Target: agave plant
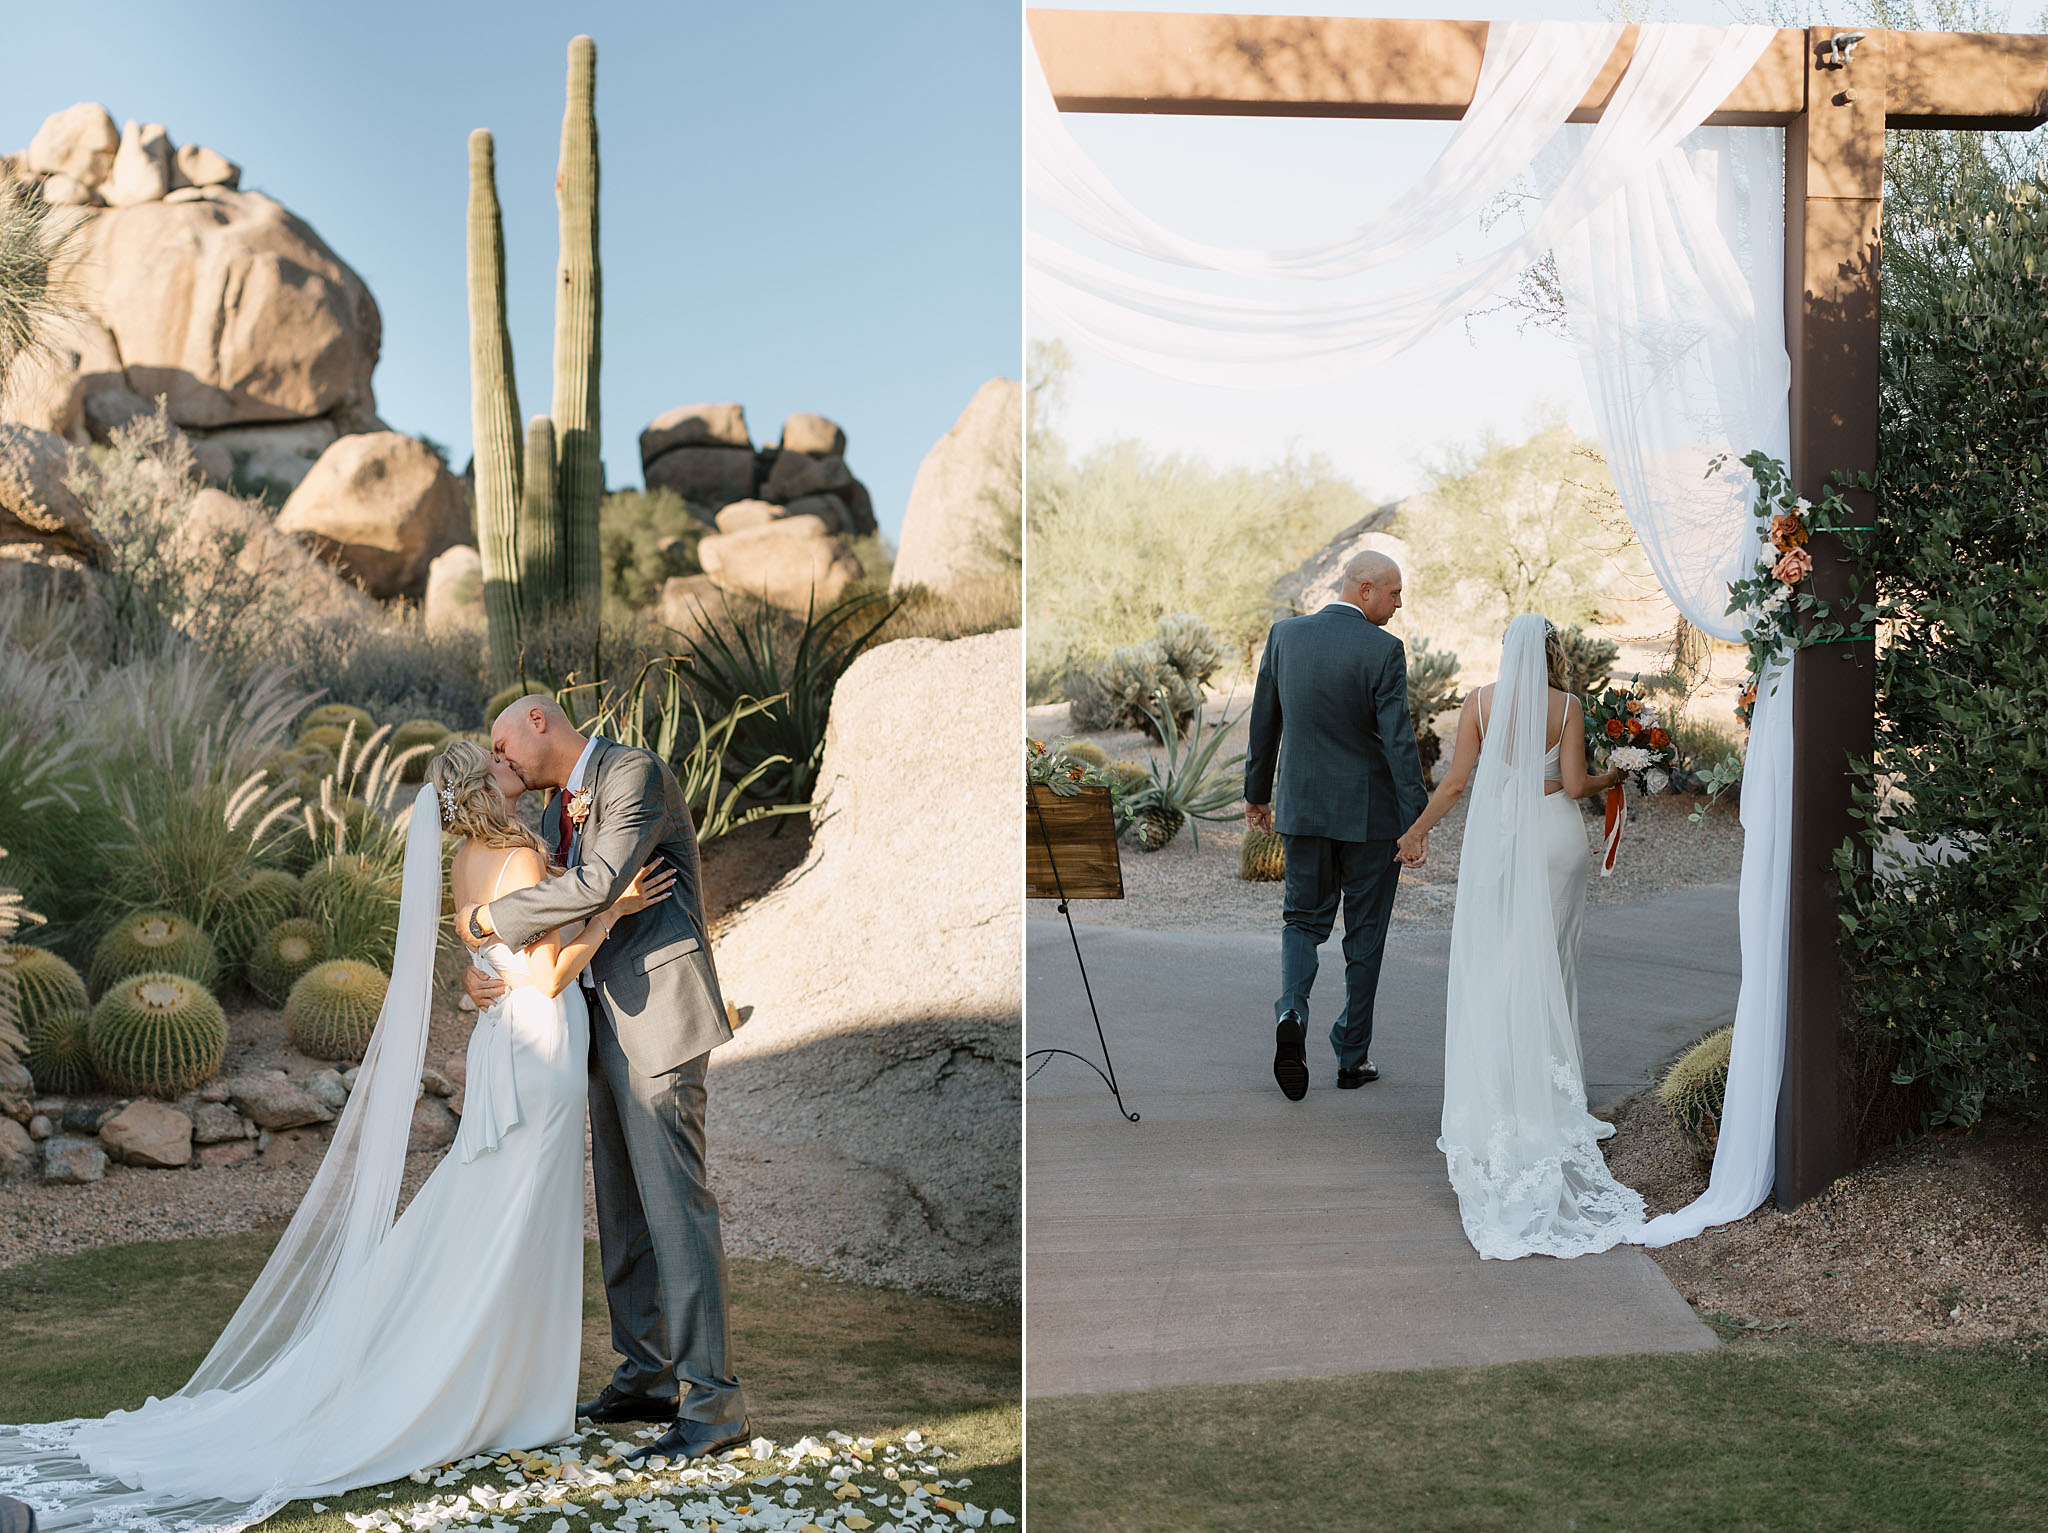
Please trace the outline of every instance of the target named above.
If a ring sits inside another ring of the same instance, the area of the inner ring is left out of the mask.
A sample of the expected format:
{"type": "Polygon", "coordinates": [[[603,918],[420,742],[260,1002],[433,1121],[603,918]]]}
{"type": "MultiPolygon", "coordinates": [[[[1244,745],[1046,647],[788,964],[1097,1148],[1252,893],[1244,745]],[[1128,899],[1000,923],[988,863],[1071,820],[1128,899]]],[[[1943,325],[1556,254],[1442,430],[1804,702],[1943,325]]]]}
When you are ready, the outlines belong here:
{"type": "Polygon", "coordinates": [[[819,613],[813,602],[792,645],[778,633],[787,620],[763,604],[746,616],[735,614],[728,602],[721,616],[687,639],[687,650],[673,658],[684,680],[713,708],[731,711],[752,699],[764,704],[738,721],[728,744],[738,772],[744,777],[763,767],[757,796],[793,807],[807,803],[820,765],[832,693],[841,676],[900,605],[883,593],[867,593],[843,601],[819,613]]]}
{"type": "Polygon", "coordinates": [[[1160,755],[1147,751],[1148,779],[1125,799],[1139,847],[1147,851],[1160,850],[1187,824],[1195,845],[1199,848],[1199,821],[1227,821],[1242,796],[1242,752],[1217,763],[1217,755],[1232,726],[1239,721],[1226,714],[1211,726],[1197,708],[1185,737],[1165,696],[1155,696],[1153,707],[1143,710],[1162,740],[1160,755]]]}
{"type": "Polygon", "coordinates": [[[773,755],[757,760],[729,780],[727,766],[736,733],[747,720],[764,714],[787,699],[740,696],[716,722],[709,721],[695,698],[685,690],[679,657],[664,657],[644,664],[631,686],[620,693],[602,682],[574,684],[558,690],[557,699],[579,726],[629,746],[643,748],[674,764],[702,844],[763,818],[809,811],[810,803],[757,804],[742,810],[741,802],[771,771],[788,764],[787,756],[773,755]],[[689,749],[677,760],[686,707],[695,729],[689,749]],[[585,718],[579,714],[595,698],[598,710],[585,718]],[[650,691],[655,672],[661,672],[660,692],[650,691]]]}

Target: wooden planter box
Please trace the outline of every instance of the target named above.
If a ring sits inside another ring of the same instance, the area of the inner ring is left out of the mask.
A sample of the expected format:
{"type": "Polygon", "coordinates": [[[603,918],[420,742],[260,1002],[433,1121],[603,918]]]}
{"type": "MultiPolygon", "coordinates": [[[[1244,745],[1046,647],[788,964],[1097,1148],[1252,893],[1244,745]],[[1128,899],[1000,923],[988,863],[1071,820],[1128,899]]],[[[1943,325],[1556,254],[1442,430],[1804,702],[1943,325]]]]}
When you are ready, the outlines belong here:
{"type": "Polygon", "coordinates": [[[1084,787],[1072,796],[1062,797],[1044,786],[1029,786],[1026,807],[1026,874],[1028,898],[1057,899],[1063,893],[1069,899],[1122,899],[1124,894],[1110,793],[1106,787],[1084,787]]]}

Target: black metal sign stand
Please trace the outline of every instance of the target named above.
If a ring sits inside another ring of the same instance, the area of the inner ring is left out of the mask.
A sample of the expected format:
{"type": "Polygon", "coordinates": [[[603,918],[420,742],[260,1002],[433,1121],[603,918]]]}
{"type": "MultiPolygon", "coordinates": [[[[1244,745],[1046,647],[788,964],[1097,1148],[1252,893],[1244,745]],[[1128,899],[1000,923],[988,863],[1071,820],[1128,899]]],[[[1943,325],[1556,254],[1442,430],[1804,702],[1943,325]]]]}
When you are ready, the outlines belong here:
{"type": "Polygon", "coordinates": [[[1119,1112],[1129,1122],[1139,1122],[1141,1116],[1123,1103],[1099,1014],[1094,1001],[1066,896],[1042,810],[1034,798],[1033,805],[1059,896],[1058,911],[1065,917],[1091,1014],[1102,1050],[1103,1066],[1069,1049],[1052,1047],[1031,1050],[1025,1055],[1026,1061],[1039,1057],[1040,1063],[1027,1072],[1026,1080],[1033,1078],[1054,1055],[1064,1055],[1078,1060],[1096,1073],[1112,1093],[1119,1112]]]}

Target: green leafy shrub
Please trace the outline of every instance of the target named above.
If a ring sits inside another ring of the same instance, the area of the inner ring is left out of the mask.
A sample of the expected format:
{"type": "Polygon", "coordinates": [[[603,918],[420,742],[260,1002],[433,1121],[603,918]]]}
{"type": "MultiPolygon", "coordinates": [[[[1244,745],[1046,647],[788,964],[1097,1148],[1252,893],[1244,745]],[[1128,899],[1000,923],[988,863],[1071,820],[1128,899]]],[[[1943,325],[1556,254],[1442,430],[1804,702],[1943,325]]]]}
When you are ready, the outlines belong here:
{"type": "Polygon", "coordinates": [[[639,612],[657,599],[667,578],[701,572],[696,550],[701,538],[713,529],[675,492],[667,489],[617,491],[605,497],[598,512],[605,601],[619,609],[620,616],[639,612]]]}
{"type": "Polygon", "coordinates": [[[283,1009],[294,1046],[311,1057],[326,1060],[361,1060],[375,1029],[388,986],[388,975],[372,965],[350,959],[337,959],[314,965],[293,984],[283,1009]]]}
{"type": "Polygon", "coordinates": [[[228,1034],[224,1012],[205,986],[187,975],[158,970],[129,977],[107,992],[93,1010],[88,1032],[88,1044],[96,1072],[107,1085],[125,1094],[174,1098],[214,1077],[224,1060],[228,1034]]]}
{"type": "Polygon", "coordinates": [[[250,987],[269,1005],[280,1008],[288,998],[292,988],[304,973],[327,959],[332,950],[328,935],[319,923],[301,916],[282,920],[259,937],[246,960],[250,987]]]}
{"type": "Polygon", "coordinates": [[[1880,378],[1880,453],[1872,531],[1844,534],[1860,567],[1874,573],[1861,596],[1880,625],[1876,756],[1857,793],[1858,837],[1837,852],[1849,993],[1869,1093],[1861,1113],[1882,1118],[1894,1091],[1921,1092],[1931,1123],[1969,1126],[1995,1113],[2040,1114],[2048,1081],[2048,792],[2043,792],[2042,711],[2048,688],[2048,386],[2048,170],[2037,167],[2017,182],[1983,172],[1982,163],[1928,187],[1899,211],[1903,237],[1894,252],[1889,201],[1880,378]]]}
{"type": "Polygon", "coordinates": [[[85,1010],[66,1010],[45,1017],[28,1038],[25,1062],[39,1091],[60,1095],[73,1095],[91,1090],[98,1080],[89,1045],[90,1016],[85,1010]]]}
{"type": "Polygon", "coordinates": [[[1725,1026],[1694,1045],[1669,1068],[1658,1087],[1658,1098],[1670,1114],[1674,1124],[1699,1153],[1710,1156],[1715,1148],[1723,1105],[1734,1028],[1725,1026]]]}
{"type": "Polygon", "coordinates": [[[194,922],[178,913],[164,910],[145,910],[131,914],[111,928],[95,948],[89,972],[92,990],[104,993],[134,973],[174,971],[209,987],[218,981],[220,965],[215,942],[194,922]]]}

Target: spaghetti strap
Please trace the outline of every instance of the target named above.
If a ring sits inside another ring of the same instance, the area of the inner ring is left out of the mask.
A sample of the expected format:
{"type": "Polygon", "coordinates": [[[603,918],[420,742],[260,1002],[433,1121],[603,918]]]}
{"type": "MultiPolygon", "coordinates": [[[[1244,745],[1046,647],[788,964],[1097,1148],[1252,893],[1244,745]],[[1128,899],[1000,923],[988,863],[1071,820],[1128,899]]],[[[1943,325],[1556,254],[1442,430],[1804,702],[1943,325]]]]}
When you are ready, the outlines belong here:
{"type": "Polygon", "coordinates": [[[500,868],[495,880],[490,899],[495,900],[500,895],[504,873],[508,869],[511,858],[515,853],[516,849],[508,850],[506,857],[501,862],[500,868]]]}

